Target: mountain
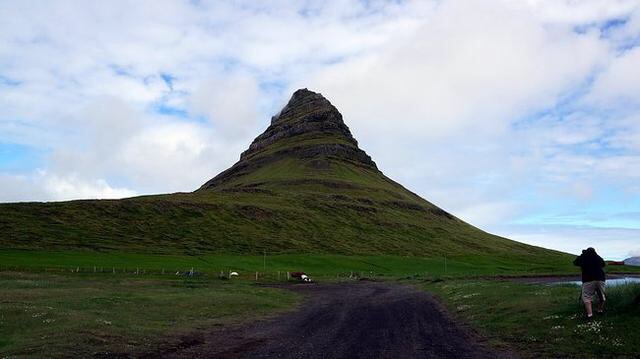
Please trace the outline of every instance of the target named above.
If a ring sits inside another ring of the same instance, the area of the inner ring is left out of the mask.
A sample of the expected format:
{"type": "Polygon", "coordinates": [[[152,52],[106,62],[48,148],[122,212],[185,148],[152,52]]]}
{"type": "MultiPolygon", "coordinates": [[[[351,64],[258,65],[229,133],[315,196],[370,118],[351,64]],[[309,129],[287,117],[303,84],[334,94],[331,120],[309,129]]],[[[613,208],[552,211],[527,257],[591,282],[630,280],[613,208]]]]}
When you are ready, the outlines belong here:
{"type": "MultiPolygon", "coordinates": [[[[213,190],[223,188],[251,186],[260,187],[266,184],[255,180],[256,176],[266,168],[272,173],[265,179],[272,184],[282,180],[290,181],[294,179],[316,181],[318,175],[327,178],[335,176],[340,167],[357,167],[369,172],[363,173],[364,177],[371,177],[370,173],[380,174],[375,164],[365,152],[358,148],[358,144],[343,121],[342,116],[334,106],[321,95],[305,89],[295,92],[285,107],[271,119],[271,124],[264,133],[257,137],[245,152],[241,154],[240,161],[230,168],[204,184],[199,190],[213,190]],[[288,171],[280,173],[283,177],[273,173],[274,168],[284,170],[282,162],[288,171]],[[298,168],[289,168],[292,161],[297,162],[298,168]]],[[[288,181],[285,185],[292,185],[288,181]]]]}
{"type": "Polygon", "coordinates": [[[320,94],[304,89],[295,92],[286,106],[274,117],[265,132],[258,136],[232,167],[209,180],[194,192],[147,196],[118,200],[89,200],[49,203],[13,203],[0,205],[0,245],[4,248],[76,249],[108,251],[112,250],[154,253],[233,253],[237,254],[270,252],[277,253],[387,254],[421,256],[448,255],[559,255],[552,251],[523,244],[487,233],[459,219],[417,195],[385,176],[370,157],[358,145],[338,110],[320,94]]]}
{"type": "Polygon", "coordinates": [[[631,257],[629,258],[624,260],[624,264],[627,265],[636,266],[640,266],[640,257],[631,257]]]}

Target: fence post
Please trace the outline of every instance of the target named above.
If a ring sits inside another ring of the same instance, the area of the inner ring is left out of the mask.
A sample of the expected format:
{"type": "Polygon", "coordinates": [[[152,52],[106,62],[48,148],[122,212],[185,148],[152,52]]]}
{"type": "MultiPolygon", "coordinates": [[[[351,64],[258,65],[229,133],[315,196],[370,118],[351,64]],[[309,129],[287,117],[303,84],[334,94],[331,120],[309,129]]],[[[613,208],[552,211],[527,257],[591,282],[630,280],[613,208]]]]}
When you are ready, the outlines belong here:
{"type": "Polygon", "coordinates": [[[446,275],[447,272],[447,258],[448,257],[444,256],[444,269],[446,275]]]}

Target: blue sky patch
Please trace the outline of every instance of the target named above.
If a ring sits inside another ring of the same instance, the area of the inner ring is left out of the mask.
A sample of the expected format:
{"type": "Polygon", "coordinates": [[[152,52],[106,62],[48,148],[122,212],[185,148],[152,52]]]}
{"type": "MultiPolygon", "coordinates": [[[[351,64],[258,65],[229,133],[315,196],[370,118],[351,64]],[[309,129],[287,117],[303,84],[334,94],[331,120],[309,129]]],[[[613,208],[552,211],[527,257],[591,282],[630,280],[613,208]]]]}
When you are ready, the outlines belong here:
{"type": "Polygon", "coordinates": [[[0,171],[6,172],[21,171],[31,171],[35,168],[42,166],[44,156],[46,151],[32,147],[24,145],[12,143],[0,143],[0,171]]]}
{"type": "Polygon", "coordinates": [[[173,92],[173,82],[175,79],[176,78],[171,75],[166,73],[161,73],[160,76],[165,83],[171,92],[172,90],[173,92]]]}
{"type": "Polygon", "coordinates": [[[189,118],[189,114],[188,113],[185,109],[174,107],[169,106],[165,104],[159,104],[155,106],[154,107],[154,111],[160,114],[182,118],[189,118]]]}
{"type": "Polygon", "coordinates": [[[131,70],[124,66],[122,66],[115,64],[111,64],[108,66],[116,75],[120,76],[131,77],[135,77],[131,72],[131,70]]]}
{"type": "Polygon", "coordinates": [[[17,86],[21,84],[23,82],[16,80],[15,80],[3,75],[0,75],[0,85],[11,86],[17,86]]]}

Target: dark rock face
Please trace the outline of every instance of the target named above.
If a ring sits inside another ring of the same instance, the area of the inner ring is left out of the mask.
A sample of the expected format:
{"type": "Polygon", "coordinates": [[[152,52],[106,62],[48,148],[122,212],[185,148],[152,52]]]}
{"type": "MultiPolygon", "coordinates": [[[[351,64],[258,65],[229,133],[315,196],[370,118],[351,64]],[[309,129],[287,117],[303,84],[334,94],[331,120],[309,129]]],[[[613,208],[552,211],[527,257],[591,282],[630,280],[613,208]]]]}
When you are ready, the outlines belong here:
{"type": "Polygon", "coordinates": [[[290,138],[305,134],[332,135],[339,136],[357,148],[357,142],[353,137],[349,129],[344,123],[342,116],[334,106],[320,94],[304,89],[300,89],[295,92],[287,104],[277,115],[272,117],[271,124],[264,133],[257,137],[246,151],[241,156],[242,160],[282,139],[290,138]]]}
{"type": "Polygon", "coordinates": [[[296,118],[307,116],[313,113],[320,113],[328,111],[337,111],[333,105],[325,98],[320,94],[318,94],[305,88],[295,91],[287,104],[279,113],[272,117],[271,124],[275,124],[277,122],[281,122],[296,118]]]}
{"type": "Polygon", "coordinates": [[[199,190],[213,188],[232,179],[279,160],[286,157],[310,160],[310,167],[319,170],[329,168],[329,159],[344,161],[354,165],[371,169],[377,171],[377,166],[365,152],[358,148],[358,143],[344,122],[341,114],[331,103],[320,94],[304,89],[296,90],[287,104],[277,115],[272,117],[270,126],[252,142],[248,149],[241,154],[240,161],[203,185],[199,190]]]}

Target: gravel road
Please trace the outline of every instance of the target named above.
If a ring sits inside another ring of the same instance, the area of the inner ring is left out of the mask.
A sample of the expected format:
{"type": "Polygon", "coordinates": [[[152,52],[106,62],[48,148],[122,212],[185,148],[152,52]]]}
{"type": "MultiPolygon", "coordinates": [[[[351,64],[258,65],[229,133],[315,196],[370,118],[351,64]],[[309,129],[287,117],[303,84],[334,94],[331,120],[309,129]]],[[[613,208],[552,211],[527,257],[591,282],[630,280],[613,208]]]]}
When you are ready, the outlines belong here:
{"type": "Polygon", "coordinates": [[[413,288],[393,283],[371,282],[356,282],[332,284],[290,285],[283,287],[305,295],[305,300],[300,309],[266,321],[260,321],[239,327],[215,330],[186,339],[177,347],[166,348],[149,356],[172,358],[392,358],[495,358],[514,357],[513,353],[501,353],[488,348],[479,336],[454,321],[431,295],[413,288]]]}

